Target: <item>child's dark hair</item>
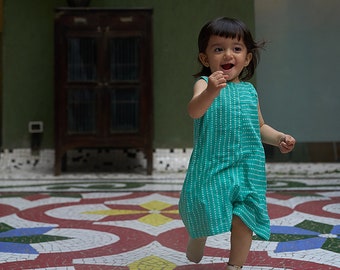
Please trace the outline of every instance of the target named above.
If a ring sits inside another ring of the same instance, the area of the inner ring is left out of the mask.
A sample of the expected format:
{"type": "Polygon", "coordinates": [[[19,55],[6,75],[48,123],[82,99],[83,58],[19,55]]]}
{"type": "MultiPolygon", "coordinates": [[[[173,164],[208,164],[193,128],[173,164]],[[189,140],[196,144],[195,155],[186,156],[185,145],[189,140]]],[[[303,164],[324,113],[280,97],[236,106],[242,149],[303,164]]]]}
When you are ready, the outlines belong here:
{"type": "MultiPolygon", "coordinates": [[[[248,53],[252,53],[252,59],[248,66],[244,68],[240,76],[240,80],[248,80],[253,76],[259,61],[259,49],[262,49],[264,46],[264,42],[259,43],[255,42],[253,38],[251,33],[247,27],[243,22],[232,18],[222,17],[211,21],[205,24],[202,28],[199,34],[198,41],[198,45],[199,53],[205,53],[210,37],[213,35],[229,38],[236,38],[239,40],[243,40],[247,49],[248,53]]],[[[211,71],[209,67],[202,66],[202,70],[198,73],[193,75],[194,77],[207,76],[211,76],[211,71]]]]}

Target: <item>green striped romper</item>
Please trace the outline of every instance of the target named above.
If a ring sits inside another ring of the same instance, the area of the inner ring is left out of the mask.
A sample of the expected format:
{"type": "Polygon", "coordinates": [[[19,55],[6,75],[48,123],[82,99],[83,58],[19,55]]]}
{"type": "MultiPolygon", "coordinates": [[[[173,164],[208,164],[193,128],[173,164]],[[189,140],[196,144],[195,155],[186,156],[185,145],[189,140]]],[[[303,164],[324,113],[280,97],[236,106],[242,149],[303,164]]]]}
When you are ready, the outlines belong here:
{"type": "MultiPolygon", "coordinates": [[[[258,115],[258,103],[257,92],[251,83],[245,82],[233,83],[229,82],[202,117],[194,120],[194,145],[187,172],[180,197],[179,206],[180,215],[191,237],[196,238],[205,237],[231,231],[232,214],[239,216],[248,227],[257,235],[263,239],[269,239],[270,233],[270,222],[267,210],[266,197],[266,184],[265,157],[260,135],[258,115]]],[[[206,82],[208,77],[202,77],[206,82]]]]}

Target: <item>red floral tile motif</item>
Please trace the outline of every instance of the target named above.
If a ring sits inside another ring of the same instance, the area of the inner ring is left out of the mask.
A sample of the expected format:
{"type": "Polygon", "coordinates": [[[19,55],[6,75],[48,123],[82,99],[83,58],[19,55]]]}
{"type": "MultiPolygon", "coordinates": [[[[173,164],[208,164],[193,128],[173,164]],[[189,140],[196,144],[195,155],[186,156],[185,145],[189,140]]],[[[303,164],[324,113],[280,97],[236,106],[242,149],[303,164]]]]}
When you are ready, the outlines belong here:
{"type": "MultiPolygon", "coordinates": [[[[190,264],[185,257],[187,234],[178,214],[177,207],[179,192],[117,192],[113,194],[105,193],[80,193],[56,194],[38,193],[33,195],[23,194],[7,200],[0,198],[0,269],[29,269],[67,267],[81,269],[148,269],[152,266],[161,269],[221,269],[229,258],[229,233],[209,238],[202,262],[198,265],[190,264]],[[20,241],[24,249],[14,248],[20,241]]],[[[319,193],[313,192],[308,195],[268,193],[268,208],[272,221],[272,237],[270,241],[254,240],[245,269],[331,269],[340,265],[336,265],[339,252],[339,217],[337,211],[339,203],[339,196],[335,194],[319,193]],[[315,244],[310,248],[306,241],[311,241],[315,244]]]]}

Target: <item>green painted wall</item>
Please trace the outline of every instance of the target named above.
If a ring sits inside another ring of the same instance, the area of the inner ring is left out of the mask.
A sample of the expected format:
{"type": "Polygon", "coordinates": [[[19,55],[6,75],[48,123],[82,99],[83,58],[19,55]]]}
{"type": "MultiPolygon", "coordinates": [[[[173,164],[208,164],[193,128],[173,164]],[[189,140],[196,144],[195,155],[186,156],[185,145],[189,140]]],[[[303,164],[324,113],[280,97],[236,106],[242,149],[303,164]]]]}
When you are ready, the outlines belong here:
{"type": "MultiPolygon", "coordinates": [[[[198,0],[142,0],[138,1],[126,0],[92,0],[91,6],[102,7],[150,7],[154,9],[154,76],[155,148],[175,148],[190,147],[192,143],[192,120],[187,116],[186,107],[192,93],[193,79],[191,75],[197,71],[197,36],[200,29],[205,22],[215,17],[224,16],[242,18],[254,32],[254,9],[252,0],[212,0],[208,1],[198,0]]],[[[3,98],[2,110],[3,124],[2,128],[3,148],[26,148],[30,146],[30,136],[28,132],[28,122],[38,120],[44,122],[44,130],[42,148],[53,148],[53,135],[54,131],[53,112],[53,25],[54,7],[66,6],[66,1],[40,0],[4,0],[4,24],[2,53],[3,57],[3,80],[2,84],[3,98]]]]}
{"type": "Polygon", "coordinates": [[[340,111],[339,101],[340,101],[339,80],[340,37],[339,33],[340,25],[340,1],[336,0],[256,0],[255,5],[257,37],[268,40],[266,51],[262,54],[261,63],[257,71],[257,89],[261,98],[261,105],[262,113],[266,121],[278,129],[288,132],[294,135],[298,142],[340,142],[340,123],[339,119],[340,111]]]}

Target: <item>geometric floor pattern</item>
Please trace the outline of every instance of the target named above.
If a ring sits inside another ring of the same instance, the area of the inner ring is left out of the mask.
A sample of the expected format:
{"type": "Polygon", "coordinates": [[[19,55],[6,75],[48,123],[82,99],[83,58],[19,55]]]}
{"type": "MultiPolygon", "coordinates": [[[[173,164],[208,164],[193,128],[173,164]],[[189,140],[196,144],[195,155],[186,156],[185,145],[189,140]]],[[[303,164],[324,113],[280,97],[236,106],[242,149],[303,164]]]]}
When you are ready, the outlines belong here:
{"type": "MultiPolygon", "coordinates": [[[[160,269],[171,270],[200,270],[207,269],[211,270],[224,269],[229,255],[229,233],[208,238],[204,256],[200,264],[190,263],[185,256],[187,234],[178,213],[178,200],[182,182],[181,175],[167,180],[165,176],[157,179],[138,178],[136,175],[127,179],[105,179],[93,181],[89,179],[34,179],[0,180],[0,269],[35,269],[64,270],[82,269],[156,270],[160,269]]],[[[307,179],[302,177],[285,177],[269,178],[267,197],[269,213],[271,220],[271,237],[269,241],[264,241],[254,238],[248,259],[243,269],[268,270],[290,269],[294,270],[309,269],[340,269],[340,179],[336,176],[307,179]]]]}

